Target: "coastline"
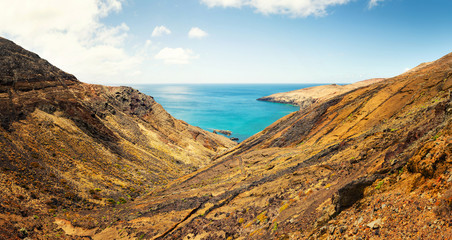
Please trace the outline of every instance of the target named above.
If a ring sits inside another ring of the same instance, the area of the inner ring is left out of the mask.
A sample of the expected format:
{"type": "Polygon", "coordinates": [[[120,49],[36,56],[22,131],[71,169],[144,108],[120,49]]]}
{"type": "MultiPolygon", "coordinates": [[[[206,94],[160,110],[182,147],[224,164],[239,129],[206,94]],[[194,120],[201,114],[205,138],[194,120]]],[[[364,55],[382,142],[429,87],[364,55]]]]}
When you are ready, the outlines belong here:
{"type": "Polygon", "coordinates": [[[300,109],[306,108],[316,102],[327,100],[339,95],[346,93],[359,88],[367,86],[372,84],[381,82],[385,80],[385,78],[375,78],[361,81],[350,84],[344,85],[331,84],[327,85],[323,85],[311,87],[285,92],[277,93],[259,98],[256,100],[261,101],[279,103],[288,104],[300,107],[300,109]]]}

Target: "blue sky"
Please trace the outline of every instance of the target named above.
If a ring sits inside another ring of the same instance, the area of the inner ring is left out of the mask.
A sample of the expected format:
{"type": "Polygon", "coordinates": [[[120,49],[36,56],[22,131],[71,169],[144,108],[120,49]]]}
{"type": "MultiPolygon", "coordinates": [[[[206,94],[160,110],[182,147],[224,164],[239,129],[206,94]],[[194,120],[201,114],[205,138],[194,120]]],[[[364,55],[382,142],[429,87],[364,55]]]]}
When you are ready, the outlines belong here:
{"type": "Polygon", "coordinates": [[[452,51],[452,13],[452,1],[448,0],[282,0],[78,0],[59,1],[55,0],[0,0],[0,8],[4,12],[0,17],[0,34],[33,51],[62,69],[76,75],[82,82],[107,84],[105,85],[160,83],[348,83],[375,77],[389,77],[397,75],[423,62],[434,60],[452,51]]]}

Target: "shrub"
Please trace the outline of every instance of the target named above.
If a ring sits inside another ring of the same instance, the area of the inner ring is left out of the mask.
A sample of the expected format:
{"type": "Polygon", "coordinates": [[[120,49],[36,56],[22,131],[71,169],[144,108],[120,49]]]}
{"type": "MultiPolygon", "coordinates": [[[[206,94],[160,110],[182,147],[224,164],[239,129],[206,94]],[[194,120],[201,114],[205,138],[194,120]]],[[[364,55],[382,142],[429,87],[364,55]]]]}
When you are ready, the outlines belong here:
{"type": "Polygon", "coordinates": [[[122,197],[120,197],[118,203],[121,204],[125,204],[127,202],[126,199],[125,199],[122,197]]]}
{"type": "Polygon", "coordinates": [[[375,188],[375,189],[379,190],[377,189],[380,189],[384,182],[383,180],[379,182],[375,188]]]}

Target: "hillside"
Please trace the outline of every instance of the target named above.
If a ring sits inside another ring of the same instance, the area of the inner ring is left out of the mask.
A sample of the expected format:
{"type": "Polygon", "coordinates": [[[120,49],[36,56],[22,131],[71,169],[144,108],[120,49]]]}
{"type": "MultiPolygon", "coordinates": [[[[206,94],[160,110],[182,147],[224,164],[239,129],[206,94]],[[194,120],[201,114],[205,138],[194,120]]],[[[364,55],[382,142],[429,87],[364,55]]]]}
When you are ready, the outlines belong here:
{"type": "MultiPolygon", "coordinates": [[[[114,211],[91,214],[98,219],[93,239],[296,239],[327,239],[333,237],[340,239],[450,239],[452,235],[451,211],[452,207],[451,134],[451,119],[452,53],[429,65],[387,80],[348,92],[289,115],[215,159],[212,165],[185,176],[130,203],[115,209],[116,221],[101,222],[114,211]]],[[[87,230],[86,226],[78,224],[69,216],[67,224],[87,230]]]]}
{"type": "Polygon", "coordinates": [[[288,92],[281,93],[277,93],[257,99],[257,100],[262,101],[290,104],[299,106],[302,108],[306,108],[314,103],[327,100],[340,95],[358,88],[363,87],[385,80],[384,78],[376,78],[360,81],[355,83],[344,85],[331,84],[318,86],[295,90],[288,92]]]}
{"type": "Polygon", "coordinates": [[[152,98],[126,87],[107,87],[81,83],[72,76],[57,69],[35,55],[4,39],[0,39],[1,109],[1,162],[0,239],[15,239],[28,237],[35,239],[252,239],[452,239],[452,233],[452,153],[451,120],[452,54],[399,76],[356,89],[313,104],[285,117],[238,145],[224,138],[188,125],[171,117],[152,98]]]}
{"type": "Polygon", "coordinates": [[[44,233],[53,231],[52,223],[54,214],[96,209],[104,206],[133,201],[138,196],[208,164],[214,155],[237,144],[228,139],[192,126],[171,116],[151,97],[129,87],[109,87],[82,83],[73,76],[60,70],[38,56],[3,38],[0,38],[0,193],[2,197],[0,201],[0,239],[11,239],[28,236],[46,238],[44,233]]]}

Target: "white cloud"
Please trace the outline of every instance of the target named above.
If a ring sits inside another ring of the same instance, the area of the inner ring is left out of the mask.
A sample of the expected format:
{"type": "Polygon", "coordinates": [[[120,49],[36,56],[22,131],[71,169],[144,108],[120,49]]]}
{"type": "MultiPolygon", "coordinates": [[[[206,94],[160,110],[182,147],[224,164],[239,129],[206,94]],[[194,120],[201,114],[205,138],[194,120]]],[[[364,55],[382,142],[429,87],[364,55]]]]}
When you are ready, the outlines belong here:
{"type": "Polygon", "coordinates": [[[152,42],[151,40],[146,40],[145,44],[145,48],[149,48],[151,46],[152,42]]]}
{"type": "Polygon", "coordinates": [[[380,1],[381,2],[382,2],[385,0],[370,0],[368,6],[369,10],[370,9],[378,5],[380,1]]]}
{"type": "Polygon", "coordinates": [[[208,33],[197,27],[192,27],[194,28],[191,28],[188,34],[189,38],[196,38],[200,39],[205,37],[208,36],[208,33]]]}
{"type": "Polygon", "coordinates": [[[23,47],[35,52],[58,67],[73,74],[82,81],[91,82],[117,82],[125,80],[132,73],[138,72],[137,67],[142,61],[141,57],[128,55],[123,47],[124,40],[128,37],[129,27],[124,23],[117,26],[108,26],[100,22],[101,18],[113,12],[121,11],[123,0],[47,0],[43,1],[27,0],[0,0],[0,9],[5,9],[0,16],[0,35],[10,39],[23,47]]]}
{"type": "Polygon", "coordinates": [[[152,37],[158,37],[163,35],[167,35],[171,34],[171,31],[167,28],[164,26],[156,26],[153,31],[152,33],[152,37]]]}
{"type": "Polygon", "coordinates": [[[208,6],[210,7],[214,7],[218,6],[223,7],[234,7],[238,8],[243,6],[248,1],[240,0],[200,0],[208,6]]]}
{"type": "Polygon", "coordinates": [[[244,6],[255,8],[257,12],[264,14],[280,14],[289,15],[294,17],[321,16],[327,14],[327,7],[346,4],[353,0],[201,0],[201,2],[205,4],[209,7],[231,7],[240,8],[244,6]]]}
{"type": "Polygon", "coordinates": [[[165,64],[186,64],[190,63],[190,59],[191,60],[199,58],[199,55],[195,55],[193,51],[191,49],[175,48],[167,48],[167,47],[160,50],[160,51],[155,57],[155,59],[162,60],[163,60],[165,64]]]}

